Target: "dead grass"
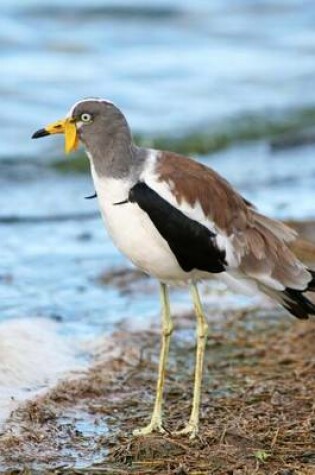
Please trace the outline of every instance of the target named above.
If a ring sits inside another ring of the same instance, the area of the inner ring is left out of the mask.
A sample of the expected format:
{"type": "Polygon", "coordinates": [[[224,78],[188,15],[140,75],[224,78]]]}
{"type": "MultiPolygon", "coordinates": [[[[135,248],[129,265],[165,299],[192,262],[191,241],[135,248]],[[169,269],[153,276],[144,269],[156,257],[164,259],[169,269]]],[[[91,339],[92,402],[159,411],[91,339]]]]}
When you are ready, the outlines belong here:
{"type": "Polygon", "coordinates": [[[200,436],[196,441],[172,437],[171,432],[181,426],[189,415],[194,361],[193,318],[190,314],[177,321],[178,330],[172,341],[170,367],[166,384],[165,427],[168,432],[166,436],[153,435],[146,438],[132,438],[131,431],[135,427],[144,425],[148,420],[154,397],[159,340],[159,336],[153,332],[127,334],[122,332],[113,336],[112,345],[120,348],[119,356],[110,361],[97,363],[84,375],[61,383],[47,395],[27,404],[13,415],[6,431],[0,438],[0,450],[3,473],[99,474],[140,475],[162,474],[191,475],[315,475],[315,351],[315,322],[298,322],[279,312],[250,309],[246,311],[222,316],[212,327],[207,352],[200,436]]]}

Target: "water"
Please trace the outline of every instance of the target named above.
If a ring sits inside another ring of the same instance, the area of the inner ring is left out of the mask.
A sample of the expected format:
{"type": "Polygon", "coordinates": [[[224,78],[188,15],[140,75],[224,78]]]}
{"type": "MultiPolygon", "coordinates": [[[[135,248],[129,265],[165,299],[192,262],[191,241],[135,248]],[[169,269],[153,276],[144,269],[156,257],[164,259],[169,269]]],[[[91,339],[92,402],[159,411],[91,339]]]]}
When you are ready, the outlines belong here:
{"type": "Polygon", "coordinates": [[[82,368],[84,362],[78,360],[76,342],[69,338],[62,338],[58,333],[58,324],[49,319],[39,318],[34,318],[24,315],[24,317],[16,319],[9,319],[0,321],[0,337],[1,341],[0,352],[0,432],[2,428],[2,423],[11,411],[15,409],[26,397],[30,397],[40,394],[44,388],[57,382],[59,377],[70,370],[82,368]]]}
{"type": "Polygon", "coordinates": [[[0,10],[0,57],[2,72],[0,79],[1,120],[0,157],[24,158],[28,156],[42,156],[43,151],[52,156],[60,153],[54,142],[33,143],[29,138],[32,132],[48,122],[63,116],[71,105],[79,99],[88,96],[104,96],[118,103],[126,113],[134,131],[175,133],[251,112],[255,114],[266,110],[275,111],[297,106],[314,105],[315,43],[314,23],[315,5],[313,1],[289,0],[260,1],[236,0],[231,2],[199,0],[194,2],[157,0],[151,3],[139,0],[109,1],[83,1],[53,2],[46,0],[2,0],[0,10]]]}
{"type": "Polygon", "coordinates": [[[297,149],[283,150],[273,154],[267,143],[257,143],[253,145],[234,147],[204,159],[205,163],[213,167],[230,181],[238,190],[262,212],[279,219],[294,219],[298,220],[310,218],[314,218],[315,212],[314,200],[315,178],[314,146],[307,146],[297,149]]]}
{"type": "MultiPolygon", "coordinates": [[[[62,155],[62,140],[57,138],[39,141],[29,140],[33,131],[51,121],[63,116],[72,103],[85,96],[104,96],[118,103],[126,113],[133,130],[145,133],[178,134],[246,114],[271,113],[295,107],[313,106],[315,102],[314,78],[315,64],[315,2],[295,0],[261,1],[238,0],[231,2],[199,0],[189,4],[183,0],[146,2],[138,0],[119,2],[90,1],[2,0],[0,8],[0,60],[3,68],[0,80],[0,241],[1,245],[0,292],[0,320],[4,326],[1,349],[8,345],[16,351],[7,362],[6,369],[0,368],[0,378],[5,376],[5,371],[16,371],[17,378],[14,388],[7,382],[0,393],[1,404],[11,396],[23,397],[22,385],[28,390],[48,385],[51,375],[43,372],[40,378],[32,369],[43,348],[34,338],[23,354],[25,366],[17,357],[25,346],[17,341],[15,332],[8,332],[5,324],[30,329],[46,338],[47,346],[60,354],[66,342],[74,346],[70,360],[65,349],[62,369],[69,370],[86,356],[83,343],[115,328],[124,318],[134,328],[141,328],[158,319],[158,287],[149,281],[140,283],[137,291],[126,293],[111,285],[100,284],[99,278],[103,271],[128,265],[107,237],[97,211],[97,201],[83,199],[94,191],[90,176],[59,175],[46,166],[50,159],[62,155]],[[28,378],[20,379],[26,367],[29,371],[28,378]]],[[[309,147],[272,153],[265,142],[231,148],[210,157],[198,157],[217,169],[263,211],[278,218],[314,218],[315,159],[313,147],[309,147]]],[[[215,291],[209,301],[213,305],[246,305],[246,300],[227,295],[218,301],[215,291]]],[[[190,306],[188,292],[174,291],[172,301],[176,311],[190,306]]]]}

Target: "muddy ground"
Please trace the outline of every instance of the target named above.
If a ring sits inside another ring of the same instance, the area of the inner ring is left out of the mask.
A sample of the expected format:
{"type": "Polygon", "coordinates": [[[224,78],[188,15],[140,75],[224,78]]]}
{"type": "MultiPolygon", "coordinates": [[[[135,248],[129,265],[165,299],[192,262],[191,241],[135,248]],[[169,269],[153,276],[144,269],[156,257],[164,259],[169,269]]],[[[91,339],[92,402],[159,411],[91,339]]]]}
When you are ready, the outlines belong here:
{"type": "Polygon", "coordinates": [[[165,398],[165,428],[169,431],[166,436],[155,435],[145,438],[134,438],[131,434],[132,428],[146,424],[151,410],[154,396],[159,345],[159,334],[154,330],[141,333],[118,332],[108,341],[99,346],[99,361],[84,374],[75,376],[59,385],[46,395],[26,404],[13,414],[0,443],[3,473],[52,474],[175,474],[179,475],[216,474],[255,474],[308,475],[315,474],[315,406],[314,402],[315,380],[315,322],[295,321],[280,310],[249,308],[240,312],[218,313],[211,328],[206,358],[200,437],[193,441],[172,436],[171,432],[181,426],[189,414],[194,364],[194,317],[190,314],[175,319],[176,329],[172,343],[165,398]],[[104,360],[103,356],[113,350],[115,354],[111,360],[104,360]]]}

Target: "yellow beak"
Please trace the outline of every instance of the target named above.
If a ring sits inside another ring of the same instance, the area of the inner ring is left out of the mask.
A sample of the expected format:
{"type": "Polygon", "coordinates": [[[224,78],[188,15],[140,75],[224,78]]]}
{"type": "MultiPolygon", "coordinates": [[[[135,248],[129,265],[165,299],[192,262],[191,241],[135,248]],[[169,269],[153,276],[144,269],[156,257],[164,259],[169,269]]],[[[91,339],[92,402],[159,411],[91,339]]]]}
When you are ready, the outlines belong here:
{"type": "Polygon", "coordinates": [[[77,149],[79,144],[79,139],[75,123],[73,119],[66,118],[55,122],[46,126],[46,127],[37,131],[33,134],[32,138],[38,138],[53,134],[65,134],[65,151],[67,154],[77,149]]]}

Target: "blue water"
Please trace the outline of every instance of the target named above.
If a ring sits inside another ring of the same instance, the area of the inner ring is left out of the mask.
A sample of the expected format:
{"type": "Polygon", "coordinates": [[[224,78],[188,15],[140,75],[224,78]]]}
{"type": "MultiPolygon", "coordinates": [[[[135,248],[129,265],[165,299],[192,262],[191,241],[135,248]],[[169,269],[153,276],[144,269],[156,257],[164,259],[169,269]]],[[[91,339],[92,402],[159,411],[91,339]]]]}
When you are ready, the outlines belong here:
{"type": "Polygon", "coordinates": [[[41,156],[43,151],[53,156],[60,153],[54,142],[33,143],[29,138],[32,132],[48,122],[63,116],[73,102],[87,96],[103,96],[117,102],[125,112],[134,131],[173,133],[218,122],[250,112],[278,111],[284,108],[315,104],[314,76],[315,72],[315,5],[313,1],[291,0],[258,1],[236,0],[232,2],[199,0],[194,2],[157,0],[150,2],[137,0],[121,1],[94,1],[2,0],[0,8],[0,59],[1,63],[0,90],[1,110],[0,157],[41,156]]]}

